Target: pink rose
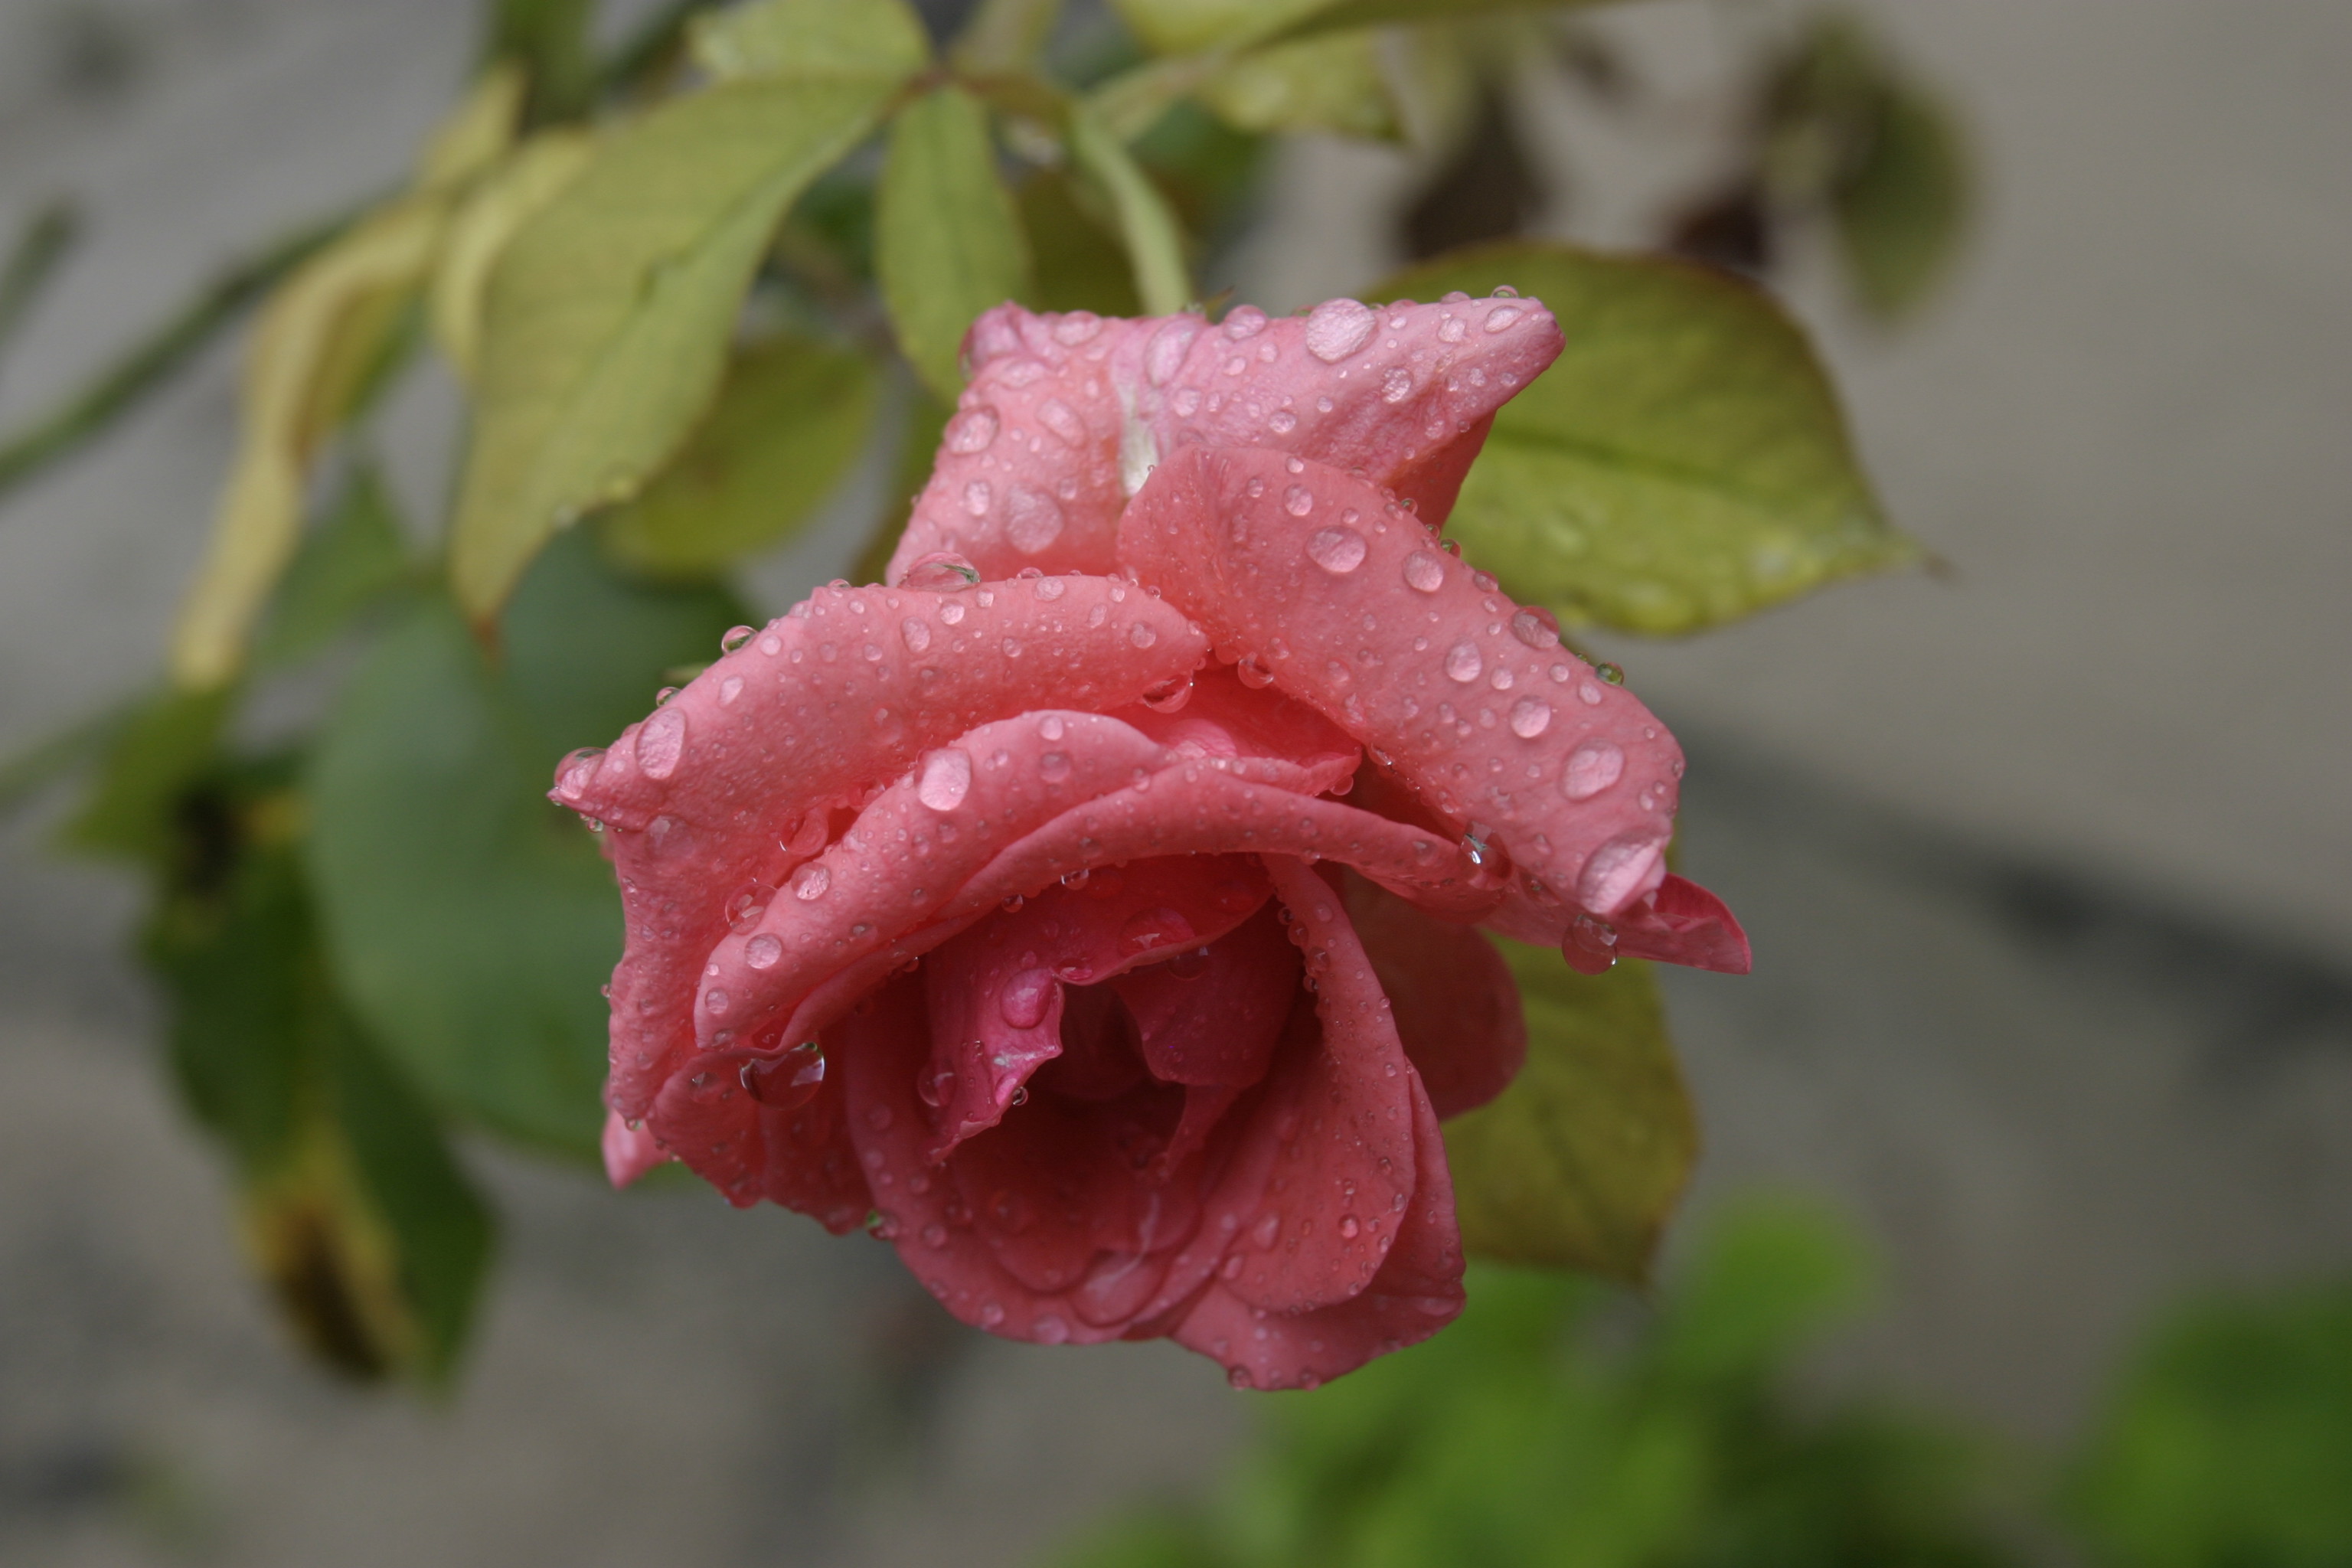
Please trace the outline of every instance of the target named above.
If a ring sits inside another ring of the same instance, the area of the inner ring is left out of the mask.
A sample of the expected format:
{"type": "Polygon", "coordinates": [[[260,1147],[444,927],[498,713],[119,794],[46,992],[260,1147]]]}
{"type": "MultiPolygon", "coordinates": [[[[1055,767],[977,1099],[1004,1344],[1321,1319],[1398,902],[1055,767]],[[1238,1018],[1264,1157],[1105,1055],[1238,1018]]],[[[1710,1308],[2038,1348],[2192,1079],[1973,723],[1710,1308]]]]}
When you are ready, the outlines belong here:
{"type": "Polygon", "coordinates": [[[607,1163],[616,1183],[676,1156],[743,1205],[768,1197],[844,1232],[867,1219],[956,1316],[1002,1335],[1055,1344],[1167,1335],[1221,1362],[1237,1385],[1307,1386],[1433,1332],[1461,1308],[1462,1258],[1439,1122],[1507,1087],[1526,1048],[1517,992],[1478,922],[1602,968],[1616,952],[1744,971],[1747,943],[1718,901],[1664,870],[1682,757],[1642,704],[1564,648],[1547,613],[1515,606],[1435,534],[1497,406],[1559,353],[1558,327],[1537,300],[1454,298],[1431,306],[1328,302],[1305,317],[1123,321],[991,310],[966,340],[973,373],[890,573],[890,586],[824,589],[725,656],[606,751],[566,760],[553,797],[604,824],[627,910],[627,951],[614,977],[607,1163]]]}

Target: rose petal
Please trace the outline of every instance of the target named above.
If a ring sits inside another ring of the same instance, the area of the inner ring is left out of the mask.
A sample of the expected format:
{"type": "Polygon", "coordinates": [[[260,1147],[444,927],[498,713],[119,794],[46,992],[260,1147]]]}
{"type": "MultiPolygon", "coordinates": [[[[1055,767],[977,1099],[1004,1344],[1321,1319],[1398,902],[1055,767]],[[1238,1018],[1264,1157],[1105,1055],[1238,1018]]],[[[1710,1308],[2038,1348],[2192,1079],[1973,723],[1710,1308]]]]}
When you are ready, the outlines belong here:
{"type": "Polygon", "coordinates": [[[887,576],[896,583],[917,558],[941,551],[962,554],[992,576],[1025,567],[1108,573],[1118,511],[1152,466],[1188,445],[1278,448],[1361,472],[1416,500],[1425,519],[1443,521],[1499,405],[1549,365],[1563,345],[1556,322],[1536,300],[1368,307],[1350,300],[1328,300],[1307,316],[1274,319],[1244,306],[1213,328],[1198,316],[1111,321],[1084,313],[1038,316],[1009,303],[980,318],[966,342],[974,374],[945,431],[931,480],[918,500],[887,576]]]}
{"type": "Polygon", "coordinates": [[[1626,955],[1740,975],[1750,972],[1752,961],[1748,942],[1740,925],[1722,900],[1701,886],[1670,873],[1653,899],[1636,906],[1617,919],[1618,952],[1626,955]]]}
{"type": "Polygon", "coordinates": [[[627,1116],[639,1115],[692,1042],[690,1002],[700,969],[739,900],[766,900],[802,855],[782,847],[801,819],[901,770],[924,750],[984,721],[1047,705],[1118,707],[1197,667],[1204,646],[1176,611],[1124,584],[1102,579],[1041,579],[958,593],[824,589],[707,669],[599,757],[567,762],[552,798],[607,825],[606,847],[620,878],[629,944],[613,980],[611,1104],[627,1116]]]}
{"type": "Polygon", "coordinates": [[[1264,905],[1270,891],[1254,858],[1237,856],[1200,856],[1155,860],[1092,874],[1084,888],[1054,887],[1016,911],[997,913],[940,947],[922,966],[934,1048],[918,1091],[936,1104],[937,1133],[928,1148],[932,1159],[944,1159],[962,1140],[998,1123],[1012,1099],[1039,1066],[1061,1053],[1065,984],[1088,988],[1221,938],[1264,905]]]}
{"type": "MultiPolygon", "coordinates": [[[[1298,956],[1274,910],[1262,908],[1229,932],[1173,961],[1133,969],[1111,981],[1137,1025],[1143,1063],[1155,1078],[1181,1085],[1244,1087],[1261,1080],[1298,987],[1298,956]]],[[[1265,887],[1263,872],[1251,866],[1255,886],[1265,887]]]]}
{"type": "Polygon", "coordinates": [[[1538,630],[1534,643],[1510,629],[1518,607],[1444,553],[1422,524],[1361,479],[1271,452],[1192,450],[1170,459],[1131,506],[1120,529],[1121,558],[1199,619],[1226,653],[1241,648],[1263,660],[1278,685],[1316,707],[1368,746],[1445,820],[1486,826],[1522,871],[1600,917],[1612,917],[1659,885],[1676,798],[1681,751],[1651,712],[1538,630]],[[1285,496],[1293,489],[1313,499],[1305,518],[1285,496]]]}
{"type": "Polygon", "coordinates": [[[1419,1072],[1439,1119],[1450,1118],[1484,1104],[1508,1086],[1525,1061],[1528,1033],[1517,987],[1508,967],[1489,941],[1475,929],[1437,920],[1366,879],[1351,875],[1345,881],[1346,909],[1392,1009],[1392,1016],[1405,1052],[1419,1072]]]}
{"type": "Polygon", "coordinates": [[[616,1111],[608,1111],[601,1139],[603,1158],[610,1184],[616,1189],[628,1186],[651,1169],[674,1157],[657,1142],[651,1131],[641,1123],[631,1125],[616,1111]]]}

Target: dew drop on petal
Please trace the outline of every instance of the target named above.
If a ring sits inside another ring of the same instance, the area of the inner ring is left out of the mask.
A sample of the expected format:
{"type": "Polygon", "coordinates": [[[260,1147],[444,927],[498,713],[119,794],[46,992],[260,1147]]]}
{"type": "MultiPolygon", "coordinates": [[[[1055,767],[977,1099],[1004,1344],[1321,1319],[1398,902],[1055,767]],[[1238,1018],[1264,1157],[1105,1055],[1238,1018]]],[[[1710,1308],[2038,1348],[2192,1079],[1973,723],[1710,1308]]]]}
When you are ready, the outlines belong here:
{"type": "Polygon", "coordinates": [[[704,1004],[706,1010],[715,1016],[726,1015],[730,1005],[730,997],[724,989],[713,989],[705,994],[704,1004]]]}
{"type": "Polygon", "coordinates": [[[1050,971],[1043,968],[1032,968],[1015,974],[1000,994],[998,1005],[1000,1015],[1006,1025],[1016,1029],[1036,1028],[1044,1019],[1057,988],[1057,983],[1050,971]]]}
{"type": "Polygon", "coordinates": [[[1411,588],[1425,594],[1437,592],[1444,581],[1445,570],[1442,557],[1431,551],[1416,550],[1406,557],[1402,569],[1404,580],[1411,588]]]}
{"type": "Polygon", "coordinates": [[[830,871],[824,865],[814,862],[802,866],[793,875],[790,885],[795,898],[802,901],[813,901],[825,895],[830,884],[830,871]]]}
{"type": "Polygon", "coordinates": [[[1490,333],[1496,333],[1507,330],[1518,321],[1523,313],[1518,308],[1508,306],[1502,306],[1492,310],[1485,319],[1485,330],[1490,333]]]}
{"type": "Polygon", "coordinates": [[[1449,679],[1458,683],[1467,683],[1475,679],[1484,669],[1483,657],[1475,644],[1466,640],[1456,644],[1446,654],[1444,663],[1444,670],[1449,679]]]}
{"type": "Polygon", "coordinates": [[[1130,626],[1127,639],[1137,648],[1148,648],[1157,642],[1157,632],[1148,622],[1139,620],[1130,626]]]}
{"type": "Polygon", "coordinates": [[[929,647],[932,639],[932,633],[929,622],[919,616],[908,616],[902,621],[900,628],[903,642],[909,651],[919,654],[929,647]]]}
{"type": "Polygon", "coordinates": [[[743,689],[742,677],[730,675],[722,679],[719,687],[719,699],[721,705],[730,705],[739,699],[743,689]]]}
{"type": "Polygon", "coordinates": [[[987,448],[996,437],[1000,426],[998,416],[992,408],[983,406],[965,411],[950,421],[946,430],[945,444],[950,452],[961,455],[976,454],[987,448]]]}
{"type": "Polygon", "coordinates": [[[679,709],[663,708],[653,714],[641,725],[635,743],[636,760],[646,776],[656,780],[668,778],[675,771],[684,752],[688,721],[685,712],[679,709]]]}
{"type": "Polygon", "coordinates": [[[1315,499],[1311,491],[1306,486],[1294,484],[1286,489],[1284,501],[1285,510],[1294,517],[1305,517],[1313,510],[1315,499]]]}
{"type": "Polygon", "coordinates": [[[1065,752],[1048,752],[1040,756],[1038,763],[1039,777],[1049,783],[1056,783],[1069,776],[1071,770],[1070,759],[1065,752]]]}
{"type": "Polygon", "coordinates": [[[1059,741],[1065,735],[1065,723],[1060,715],[1049,712],[1040,719],[1037,733],[1045,740],[1050,742],[1059,741]]]}
{"type": "Polygon", "coordinates": [[[1329,527],[1318,531],[1309,537],[1306,547],[1307,555],[1319,568],[1337,576],[1353,573],[1365,560],[1370,546],[1364,537],[1353,528],[1329,527]]]}
{"type": "Polygon", "coordinates": [[[1033,1321],[1031,1334],[1035,1342],[1049,1345],[1057,1345],[1067,1342],[1071,1331],[1066,1321],[1056,1314],[1047,1313],[1039,1316],[1033,1321]]]}
{"type": "Polygon", "coordinates": [[[1122,956],[1132,956],[1161,948],[1179,946],[1192,942],[1196,938],[1193,929],[1182,914],[1171,909],[1161,907],[1143,910],[1129,917],[1121,929],[1118,948],[1122,956]]]}
{"type": "Polygon", "coordinates": [[[1048,492],[1015,486],[1007,497],[1005,537],[1015,550],[1032,556],[1045,551],[1061,536],[1066,522],[1062,506],[1048,492]]]}
{"type": "Polygon", "coordinates": [[[1235,675],[1244,687],[1254,689],[1261,689],[1272,684],[1276,677],[1253,655],[1244,657],[1234,665],[1235,675]]]}
{"type": "Polygon", "coordinates": [[[731,654],[750,641],[755,634],[752,627],[739,625],[731,628],[722,636],[719,646],[723,654],[731,654]]]}
{"type": "Polygon", "coordinates": [[[917,790],[918,799],[926,806],[940,813],[952,811],[964,801],[971,783],[971,762],[969,754],[961,749],[950,748],[933,752],[926,759],[917,790]]]}
{"type": "Polygon", "coordinates": [[[1510,628],[1515,637],[1528,647],[1540,650],[1546,650],[1559,647],[1560,640],[1557,619],[1549,610],[1538,606],[1519,608],[1511,618],[1510,628]]]}
{"type": "Polygon", "coordinates": [[[1223,330],[1229,338],[1239,341],[1254,336],[1266,325],[1267,318],[1264,310],[1255,306],[1245,304],[1235,307],[1222,321],[1223,330]]]}
{"type": "Polygon", "coordinates": [[[1539,698],[1528,697],[1518,700],[1511,710],[1509,723],[1514,733],[1523,739],[1533,739],[1541,735],[1549,726],[1552,714],[1550,703],[1539,698]]]}
{"type": "Polygon", "coordinates": [[[1393,405],[1404,401],[1413,391],[1413,382],[1411,374],[1402,367],[1392,367],[1384,375],[1381,387],[1381,397],[1383,402],[1393,405]]]}
{"type": "Polygon", "coordinates": [[[782,945],[779,938],[772,934],[763,932],[755,935],[747,942],[744,952],[744,961],[751,969],[763,971],[773,967],[782,958],[782,945]]]}
{"type": "Polygon", "coordinates": [[[1607,684],[1622,686],[1624,682],[1625,677],[1622,668],[1613,663],[1604,661],[1594,665],[1595,673],[1607,684]]]}
{"type": "Polygon", "coordinates": [[[981,580],[979,570],[967,559],[952,552],[934,552],[920,557],[911,563],[901,583],[908,588],[936,593],[957,593],[976,585],[981,580]]]}
{"type": "Polygon", "coordinates": [[[1613,785],[1623,773],[1626,757],[1621,748],[1610,742],[1595,741],[1579,747],[1570,757],[1562,776],[1562,793],[1570,801],[1587,800],[1613,785]]]}
{"type": "Polygon", "coordinates": [[[1376,327],[1376,314],[1367,306],[1354,299],[1341,298],[1324,301],[1309,311],[1305,330],[1305,343],[1310,353],[1327,363],[1336,363],[1356,353],[1368,342],[1376,327]]]}
{"type": "Polygon", "coordinates": [[[1038,407],[1037,416],[1040,422],[1064,444],[1073,447],[1081,446],[1085,441],[1087,433],[1083,423],[1068,405],[1057,398],[1048,398],[1038,407]]]}

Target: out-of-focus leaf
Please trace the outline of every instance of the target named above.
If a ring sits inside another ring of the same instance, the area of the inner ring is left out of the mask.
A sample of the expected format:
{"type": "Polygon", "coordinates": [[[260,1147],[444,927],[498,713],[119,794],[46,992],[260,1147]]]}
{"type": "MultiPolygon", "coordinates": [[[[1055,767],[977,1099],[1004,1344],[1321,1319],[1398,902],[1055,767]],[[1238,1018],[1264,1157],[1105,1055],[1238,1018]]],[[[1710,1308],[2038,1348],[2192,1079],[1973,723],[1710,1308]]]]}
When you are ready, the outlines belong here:
{"type": "Polygon", "coordinates": [[[596,0],[488,0],[485,9],[488,25],[487,57],[518,66],[528,85],[528,119],[533,126],[580,117],[589,110],[598,83],[591,40],[596,0]]]}
{"type": "Polygon", "coordinates": [[[1355,31],[1304,39],[1250,51],[1211,79],[1200,91],[1202,100],[1234,126],[1255,132],[1302,133],[1321,132],[1370,139],[1394,140],[1402,134],[1402,121],[1380,58],[1378,39],[1370,32],[1355,31]]]}
{"type": "Polygon", "coordinates": [[[1399,215],[1398,229],[1408,255],[1423,260],[1465,246],[1507,238],[1519,233],[1542,206],[1546,194],[1541,178],[1512,118],[1509,103],[1500,89],[1474,87],[1475,111],[1454,152],[1427,176],[1399,215]]]}
{"type": "Polygon", "coordinates": [[[1557,363],[1502,409],[1448,525],[1468,556],[1502,579],[1516,597],[1554,605],[1565,617],[1642,633],[1682,633],[1733,620],[1839,578],[1914,561],[1917,549],[1888,527],[1857,463],[1832,387],[1798,327],[1763,293],[1696,266],[1653,258],[1601,256],[1552,245],[1517,243],[1440,259],[1389,279],[1368,297],[1433,299],[1458,289],[1481,297],[1504,285],[1538,299],[1557,315],[1568,344],[1557,363]]]}
{"type": "Polygon", "coordinates": [[[734,82],[665,105],[617,136],[513,237],[491,272],[478,384],[478,413],[453,529],[450,569],[458,604],[478,622],[491,616],[549,536],[589,509],[627,499],[672,454],[717,388],[740,298],[771,234],[796,195],[870,132],[899,79],[878,77],[734,82]]]}
{"type": "Polygon", "coordinates": [[[1558,11],[1581,6],[1609,4],[1612,0],[1332,0],[1291,21],[1272,37],[1287,38],[1391,24],[1432,23],[1457,23],[1476,17],[1534,10],[1558,11]]]}
{"type": "Polygon", "coordinates": [[[1969,204],[1968,172],[1959,131],[1937,102],[1904,83],[1889,83],[1867,151],[1853,170],[1830,194],[1839,238],[1859,297],[1881,317],[1897,317],[1919,303],[1946,272],[1958,252],[1968,221],[1969,204]]]}
{"type": "Polygon", "coordinates": [[[486,68],[456,110],[435,132],[419,159],[414,182],[419,190],[437,190],[458,184],[487,170],[513,144],[529,85],[521,69],[511,62],[499,62],[486,68]]]}
{"type": "Polygon", "coordinates": [[[246,1245],[298,1334],[321,1357],[354,1375],[411,1374],[430,1382],[446,1375],[461,1345],[489,1256],[490,1217],[444,1145],[439,1131],[350,1023],[330,985],[289,837],[299,828],[299,806],[281,785],[257,791],[250,782],[218,773],[208,784],[222,804],[236,847],[225,874],[202,880],[168,878],[145,943],[170,1001],[170,1060],[192,1113],[226,1144],[237,1167],[246,1245]]]}
{"type": "Polygon", "coordinates": [[[977,74],[1025,72],[1033,69],[1062,16],[1065,0],[980,0],[956,39],[951,53],[954,64],[961,71],[977,74]]]}
{"type": "Polygon", "coordinates": [[[236,463],[218,505],[211,545],[184,605],[169,656],[173,680],[192,689],[216,687],[231,679],[243,661],[248,633],[298,545],[309,463],[326,436],[344,418],[379,365],[433,261],[446,223],[445,206],[438,199],[418,198],[397,202],[355,226],[295,270],[264,310],[249,346],[242,396],[244,429],[236,463]]]}
{"type": "Polygon", "coordinates": [[[1040,310],[1063,311],[1085,310],[1107,316],[1132,316],[1143,313],[1134,289],[1133,271],[1115,235],[1078,202],[1067,179],[1056,171],[1040,170],[1024,184],[1018,200],[1022,221],[1033,255],[1033,280],[1026,302],[1040,310]]]}
{"type": "Polygon", "coordinates": [[[438,1104],[541,1146],[593,1154],[601,1125],[605,1027],[600,988],[619,954],[621,933],[610,872],[576,821],[544,799],[555,763],[568,749],[606,742],[647,710],[663,670],[684,660],[709,658],[741,606],[715,589],[665,590],[625,583],[601,565],[584,537],[544,552],[502,621],[503,668],[494,671],[446,600],[425,599],[395,625],[352,678],[325,722],[307,777],[313,822],[307,860],[339,986],[373,1037],[438,1104]]]}
{"type": "Polygon", "coordinates": [[[1155,54],[1181,54],[1217,47],[1235,47],[1268,37],[1330,7],[1335,0],[1113,0],[1114,7],[1134,34],[1155,54]]]}
{"type": "Polygon", "coordinates": [[[1136,291],[1147,314],[1172,314],[1184,309],[1193,299],[1181,225],[1171,206],[1123,142],[1102,125],[1086,105],[1072,108],[1069,119],[1070,150],[1077,167],[1098,183],[1115,213],[1134,274],[1136,291]]]}
{"type": "Polygon", "coordinates": [[[1013,200],[1000,177],[986,110],[975,97],[950,83],[927,93],[904,108],[894,120],[876,208],[877,264],[880,287],[901,349],[935,394],[951,400],[962,387],[960,345],[973,319],[982,311],[1027,293],[1030,258],[1013,200]]]}
{"type": "Polygon", "coordinates": [[[373,466],[356,468],[323,519],[304,537],[254,643],[253,660],[262,668],[297,664],[331,642],[384,595],[410,580],[413,569],[392,499],[373,466]]]}
{"type": "Polygon", "coordinates": [[[152,866],[167,865],[181,845],[183,794],[213,762],[232,699],[227,688],[199,690],[165,689],[142,701],[114,726],[88,801],[60,829],[60,844],[77,852],[152,866]]]}
{"type": "Polygon", "coordinates": [[[667,468],[639,497],[609,513],[601,529],[604,543],[620,560],[639,570],[664,576],[703,576],[787,538],[809,519],[856,462],[873,426],[878,394],[877,372],[864,353],[788,335],[770,341],[737,356],[711,411],[667,468]]]}
{"type": "Polygon", "coordinates": [[[1687,1180],[1696,1146],[1696,1121],[1665,1031],[1654,978],[1645,964],[1626,962],[1601,977],[1577,974],[1551,951],[1498,941],[1520,984],[1529,1035],[1526,1067],[1502,1097],[1444,1125],[1465,1249],[1501,1261],[1577,1268],[1635,1284],[1645,1279],[1657,1239],[1687,1180]]]}
{"type": "Polygon", "coordinates": [[[901,0],[755,0],[748,4],[698,15],[689,25],[688,49],[696,63],[719,81],[761,78],[813,79],[832,77],[905,77],[923,68],[930,58],[929,40],[919,17],[901,0]]]}
{"type": "Polygon", "coordinates": [[[2095,1562],[2116,1568],[2217,1568],[2229,1564],[2260,1564],[2266,1568],[2320,1568],[2352,1561],[2352,1286],[2338,1283],[2289,1288],[2265,1299],[2207,1300],[2176,1313],[2136,1354],[2076,1462],[2064,1510],[2095,1562]]]}
{"type": "Polygon", "coordinates": [[[861,584],[880,583],[906,524],[914,500],[929,479],[952,405],[931,396],[918,385],[910,389],[891,487],[883,499],[874,528],[852,569],[852,580],[861,584]]]}
{"type": "Polygon", "coordinates": [[[119,701],[54,731],[0,759],[0,821],[39,796],[43,791],[103,756],[141,703],[119,701]]]}
{"type": "Polygon", "coordinates": [[[578,130],[561,129],[545,132],[528,142],[468,195],[453,219],[432,279],[428,315],[436,342],[463,378],[471,379],[477,368],[486,291],[493,267],[518,230],[585,167],[593,152],[593,138],[578,130]]]}

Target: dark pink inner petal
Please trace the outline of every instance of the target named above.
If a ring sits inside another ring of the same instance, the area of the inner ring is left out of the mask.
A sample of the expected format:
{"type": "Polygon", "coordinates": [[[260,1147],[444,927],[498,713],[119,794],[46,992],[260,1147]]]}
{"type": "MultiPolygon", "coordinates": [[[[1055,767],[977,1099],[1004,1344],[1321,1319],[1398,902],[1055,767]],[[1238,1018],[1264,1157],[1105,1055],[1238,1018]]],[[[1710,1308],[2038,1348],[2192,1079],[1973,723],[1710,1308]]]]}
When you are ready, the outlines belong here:
{"type": "Polygon", "coordinates": [[[1480,931],[1467,926],[1439,921],[1359,876],[1346,879],[1346,910],[1389,1002],[1402,1045],[1420,1074],[1438,1118],[1450,1118],[1484,1104],[1507,1088],[1524,1063],[1528,1038],[1517,983],[1498,952],[1480,931]]]}
{"type": "Polygon", "coordinates": [[[1650,959],[1728,973],[1749,973],[1752,962],[1748,942],[1740,925],[1722,900],[1702,887],[1675,875],[1667,876],[1654,896],[1623,913],[1617,921],[1617,951],[1626,956],[1650,959]]]}
{"type": "Polygon", "coordinates": [[[996,1123],[1033,1071],[1062,1052],[1066,1008],[1079,994],[1064,987],[1087,987],[1217,941],[1266,902],[1270,890],[1255,859],[1242,856],[1198,856],[1159,859],[1086,873],[1077,886],[1055,885],[1014,910],[998,912],[939,947],[922,965],[934,1047],[918,1092],[938,1116],[932,1155],[941,1159],[961,1141],[996,1123]]]}

